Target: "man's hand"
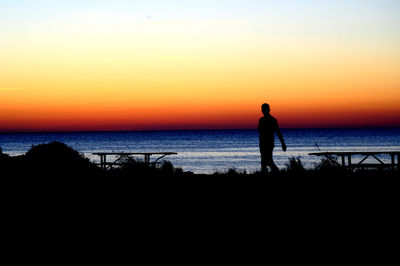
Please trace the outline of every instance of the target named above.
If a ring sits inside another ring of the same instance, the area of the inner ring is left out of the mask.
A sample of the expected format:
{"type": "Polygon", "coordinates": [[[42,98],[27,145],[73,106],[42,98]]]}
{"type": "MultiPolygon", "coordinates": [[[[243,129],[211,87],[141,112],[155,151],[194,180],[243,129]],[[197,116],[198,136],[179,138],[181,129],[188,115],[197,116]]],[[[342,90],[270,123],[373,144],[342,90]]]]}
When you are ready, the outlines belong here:
{"type": "Polygon", "coordinates": [[[283,143],[282,146],[282,150],[285,152],[287,149],[287,147],[285,143],[283,143]]]}

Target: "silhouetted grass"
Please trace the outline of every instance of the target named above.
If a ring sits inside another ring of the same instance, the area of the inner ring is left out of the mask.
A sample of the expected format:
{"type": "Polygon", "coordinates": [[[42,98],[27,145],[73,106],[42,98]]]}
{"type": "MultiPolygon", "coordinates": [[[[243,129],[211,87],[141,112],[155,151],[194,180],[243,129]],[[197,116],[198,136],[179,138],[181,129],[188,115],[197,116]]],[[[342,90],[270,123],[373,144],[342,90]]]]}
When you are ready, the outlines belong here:
{"type": "Polygon", "coordinates": [[[303,163],[301,161],[300,157],[290,157],[287,163],[285,163],[286,169],[285,169],[286,171],[300,174],[304,172],[305,170],[303,163]]]}
{"type": "Polygon", "coordinates": [[[129,182],[141,184],[159,182],[164,185],[168,185],[168,182],[175,185],[202,184],[214,184],[225,185],[231,182],[238,184],[248,184],[262,183],[271,178],[278,180],[305,180],[322,179],[327,181],[340,180],[344,183],[363,178],[374,178],[399,177],[399,171],[379,170],[349,171],[343,170],[335,158],[324,158],[311,169],[305,169],[300,157],[291,157],[286,164],[286,168],[277,173],[269,173],[263,176],[260,172],[248,173],[230,167],[226,172],[217,172],[211,175],[203,174],[194,174],[175,167],[168,160],[159,165],[147,165],[140,161],[126,160],[120,167],[109,170],[103,170],[91,162],[81,154],[64,144],[57,142],[33,146],[25,155],[12,157],[0,153],[0,169],[2,178],[28,178],[33,180],[52,179],[54,183],[58,180],[74,180],[81,183],[86,181],[95,182],[99,180],[112,180],[116,178],[120,180],[129,180],[129,182]]]}
{"type": "Polygon", "coordinates": [[[221,175],[234,176],[247,175],[246,170],[242,170],[242,171],[235,168],[236,167],[231,167],[226,171],[215,171],[213,175],[221,175]]]}
{"type": "Polygon", "coordinates": [[[320,159],[320,162],[314,164],[314,168],[317,170],[324,171],[337,171],[341,169],[341,165],[339,163],[337,158],[331,155],[326,155],[320,159]]]}

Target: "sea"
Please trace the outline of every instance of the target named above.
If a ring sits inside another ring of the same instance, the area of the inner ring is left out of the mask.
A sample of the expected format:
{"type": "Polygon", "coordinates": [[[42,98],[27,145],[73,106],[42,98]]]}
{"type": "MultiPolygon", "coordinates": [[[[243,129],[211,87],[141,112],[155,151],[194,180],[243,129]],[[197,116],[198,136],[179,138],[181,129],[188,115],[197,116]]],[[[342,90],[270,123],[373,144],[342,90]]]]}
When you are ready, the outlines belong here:
{"type": "MultiPolygon", "coordinates": [[[[103,152],[176,152],[176,155],[167,156],[162,160],[168,160],[176,167],[181,168],[185,171],[208,174],[218,172],[225,172],[231,169],[241,172],[252,173],[260,170],[260,157],[258,143],[258,131],[254,129],[242,130],[190,130],[168,131],[134,131],[112,132],[88,132],[24,133],[0,133],[0,146],[4,153],[14,156],[24,154],[34,145],[56,141],[64,143],[82,154],[93,162],[98,163],[100,158],[92,153],[103,152]]],[[[313,129],[281,129],[288,148],[286,152],[282,151],[279,140],[275,140],[274,160],[278,167],[283,169],[287,166],[289,158],[299,158],[306,168],[313,168],[321,159],[308,154],[314,152],[355,151],[400,151],[400,127],[392,127],[390,128],[335,128],[313,129]]],[[[158,159],[154,155],[151,160],[158,159]]],[[[381,158],[386,161],[389,158],[381,158]]]]}

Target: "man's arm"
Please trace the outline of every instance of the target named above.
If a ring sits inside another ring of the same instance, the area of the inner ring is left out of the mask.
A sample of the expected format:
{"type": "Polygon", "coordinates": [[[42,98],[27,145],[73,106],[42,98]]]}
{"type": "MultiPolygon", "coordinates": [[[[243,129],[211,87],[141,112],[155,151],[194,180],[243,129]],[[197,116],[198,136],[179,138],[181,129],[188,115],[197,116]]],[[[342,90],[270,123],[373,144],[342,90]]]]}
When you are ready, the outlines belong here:
{"type": "Polygon", "coordinates": [[[278,122],[276,122],[277,130],[277,135],[282,145],[282,150],[285,152],[287,149],[287,147],[284,141],[284,139],[282,135],[279,127],[278,122]]]}

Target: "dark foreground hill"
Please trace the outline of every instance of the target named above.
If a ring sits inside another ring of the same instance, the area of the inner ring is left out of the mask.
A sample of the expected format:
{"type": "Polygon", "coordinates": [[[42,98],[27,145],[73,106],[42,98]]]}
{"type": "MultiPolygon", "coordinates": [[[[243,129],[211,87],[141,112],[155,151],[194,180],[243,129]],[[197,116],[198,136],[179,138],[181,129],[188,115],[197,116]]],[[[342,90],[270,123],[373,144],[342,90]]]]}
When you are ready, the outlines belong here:
{"type": "Polygon", "coordinates": [[[60,178],[73,178],[80,177],[101,175],[101,171],[97,167],[81,154],[64,144],[59,142],[51,142],[51,143],[34,146],[24,155],[13,157],[3,155],[0,164],[2,168],[2,175],[8,178],[38,179],[45,178],[51,178],[55,179],[60,178]]]}
{"type": "Polygon", "coordinates": [[[150,168],[143,165],[128,164],[121,168],[111,171],[103,171],[80,154],[63,144],[54,142],[33,147],[26,155],[16,157],[0,156],[0,173],[3,219],[6,223],[5,229],[18,228],[12,231],[13,237],[19,241],[27,236],[34,242],[43,238],[44,231],[58,238],[61,231],[64,240],[73,235],[73,243],[79,243],[79,237],[92,233],[92,239],[104,239],[104,232],[111,232],[123,237],[130,233],[129,241],[136,241],[141,233],[145,240],[152,242],[164,239],[170,247],[178,232],[189,239],[197,241],[202,238],[208,245],[218,243],[213,240],[219,237],[235,244],[239,237],[248,236],[262,241],[271,242],[271,235],[275,235],[278,242],[297,241],[297,246],[303,246],[305,241],[310,240],[310,232],[317,236],[314,241],[319,245],[323,239],[339,239],[341,248],[345,243],[344,238],[356,234],[359,241],[368,241],[378,233],[372,233],[371,228],[380,234],[389,235],[393,231],[386,226],[396,220],[399,196],[398,174],[389,171],[345,172],[328,165],[319,169],[306,171],[298,165],[274,175],[246,174],[233,171],[208,175],[199,175],[177,169],[168,163],[156,168],[150,168]],[[21,238],[15,238],[15,232],[23,233],[21,238]]]}

